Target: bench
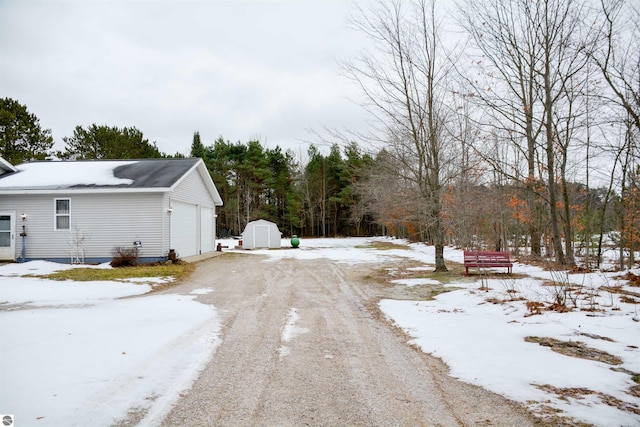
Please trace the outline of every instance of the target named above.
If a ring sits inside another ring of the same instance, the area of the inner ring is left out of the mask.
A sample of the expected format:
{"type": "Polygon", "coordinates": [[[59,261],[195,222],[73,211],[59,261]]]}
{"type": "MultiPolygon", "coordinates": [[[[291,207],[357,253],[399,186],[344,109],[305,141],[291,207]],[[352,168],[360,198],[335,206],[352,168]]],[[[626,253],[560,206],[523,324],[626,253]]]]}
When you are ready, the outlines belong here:
{"type": "Polygon", "coordinates": [[[464,251],[464,263],[466,271],[466,275],[469,275],[469,268],[474,267],[478,268],[497,267],[505,267],[508,269],[508,273],[511,274],[513,265],[509,257],[509,253],[505,251],[464,251]]]}

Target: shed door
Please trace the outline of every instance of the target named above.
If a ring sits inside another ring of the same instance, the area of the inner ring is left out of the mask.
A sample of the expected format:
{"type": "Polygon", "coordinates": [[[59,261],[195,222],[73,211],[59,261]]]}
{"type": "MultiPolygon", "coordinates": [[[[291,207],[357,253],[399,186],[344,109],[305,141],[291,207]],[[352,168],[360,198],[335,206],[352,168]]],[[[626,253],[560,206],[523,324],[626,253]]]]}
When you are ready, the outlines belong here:
{"type": "Polygon", "coordinates": [[[174,249],[181,258],[197,254],[198,252],[198,235],[199,221],[197,215],[197,205],[173,200],[171,203],[172,208],[170,234],[170,249],[174,249]]]}
{"type": "Polygon", "coordinates": [[[213,209],[211,208],[202,207],[201,212],[201,229],[200,227],[201,237],[200,239],[201,243],[201,252],[204,253],[208,252],[213,251],[214,241],[214,220],[213,209]]]}
{"type": "Polygon", "coordinates": [[[254,243],[255,241],[254,248],[270,248],[270,229],[269,225],[254,225],[254,243]]]}
{"type": "Polygon", "coordinates": [[[5,212],[0,212],[0,260],[15,260],[15,245],[14,214],[5,212]]]}

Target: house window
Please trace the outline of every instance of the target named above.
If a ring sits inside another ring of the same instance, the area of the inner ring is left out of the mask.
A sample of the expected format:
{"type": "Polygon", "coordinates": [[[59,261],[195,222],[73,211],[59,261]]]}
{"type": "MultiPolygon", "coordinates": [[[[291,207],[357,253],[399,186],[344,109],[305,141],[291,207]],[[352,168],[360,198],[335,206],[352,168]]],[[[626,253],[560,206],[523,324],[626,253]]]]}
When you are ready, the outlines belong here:
{"type": "Polygon", "coordinates": [[[70,199],[55,199],[55,230],[69,230],[71,221],[70,220],[70,199]]]}

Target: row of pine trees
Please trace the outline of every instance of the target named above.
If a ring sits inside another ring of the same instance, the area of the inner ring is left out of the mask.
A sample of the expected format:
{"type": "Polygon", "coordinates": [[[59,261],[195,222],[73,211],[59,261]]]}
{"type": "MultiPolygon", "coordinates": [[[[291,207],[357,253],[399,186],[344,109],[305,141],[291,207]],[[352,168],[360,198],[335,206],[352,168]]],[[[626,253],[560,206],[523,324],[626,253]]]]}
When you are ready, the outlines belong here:
{"type": "Polygon", "coordinates": [[[326,236],[336,236],[369,235],[377,233],[381,230],[371,215],[365,213],[357,193],[357,186],[362,182],[364,169],[374,163],[370,154],[363,153],[354,142],[342,150],[335,143],[325,155],[313,144],[307,152],[308,159],[303,166],[290,150],[285,152],[278,146],[274,148],[266,148],[258,141],[232,143],[220,137],[212,145],[206,146],[201,142],[200,134],[195,132],[190,155],[203,159],[225,204],[218,212],[218,230],[222,237],[239,235],[248,222],[259,218],[275,222],[285,235],[326,236]]]}

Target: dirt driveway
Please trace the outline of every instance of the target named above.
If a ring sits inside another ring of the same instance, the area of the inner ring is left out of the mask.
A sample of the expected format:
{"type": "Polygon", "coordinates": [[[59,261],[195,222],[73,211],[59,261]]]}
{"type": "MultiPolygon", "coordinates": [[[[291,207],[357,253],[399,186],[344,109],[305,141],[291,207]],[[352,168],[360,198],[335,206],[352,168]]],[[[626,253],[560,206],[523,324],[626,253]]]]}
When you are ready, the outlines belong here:
{"type": "Polygon", "coordinates": [[[495,394],[450,378],[443,363],[407,345],[405,336],[382,318],[376,306],[382,290],[366,279],[367,272],[380,267],[372,265],[342,265],[326,259],[312,260],[287,259],[276,262],[262,262],[266,259],[255,255],[229,253],[199,263],[189,283],[168,291],[189,293],[193,289],[212,288],[212,292],[197,297],[200,302],[216,305],[223,324],[221,345],[190,391],[182,397],[164,421],[164,426],[393,426],[455,426],[459,425],[514,426],[534,425],[534,420],[524,409],[495,394]]]}

